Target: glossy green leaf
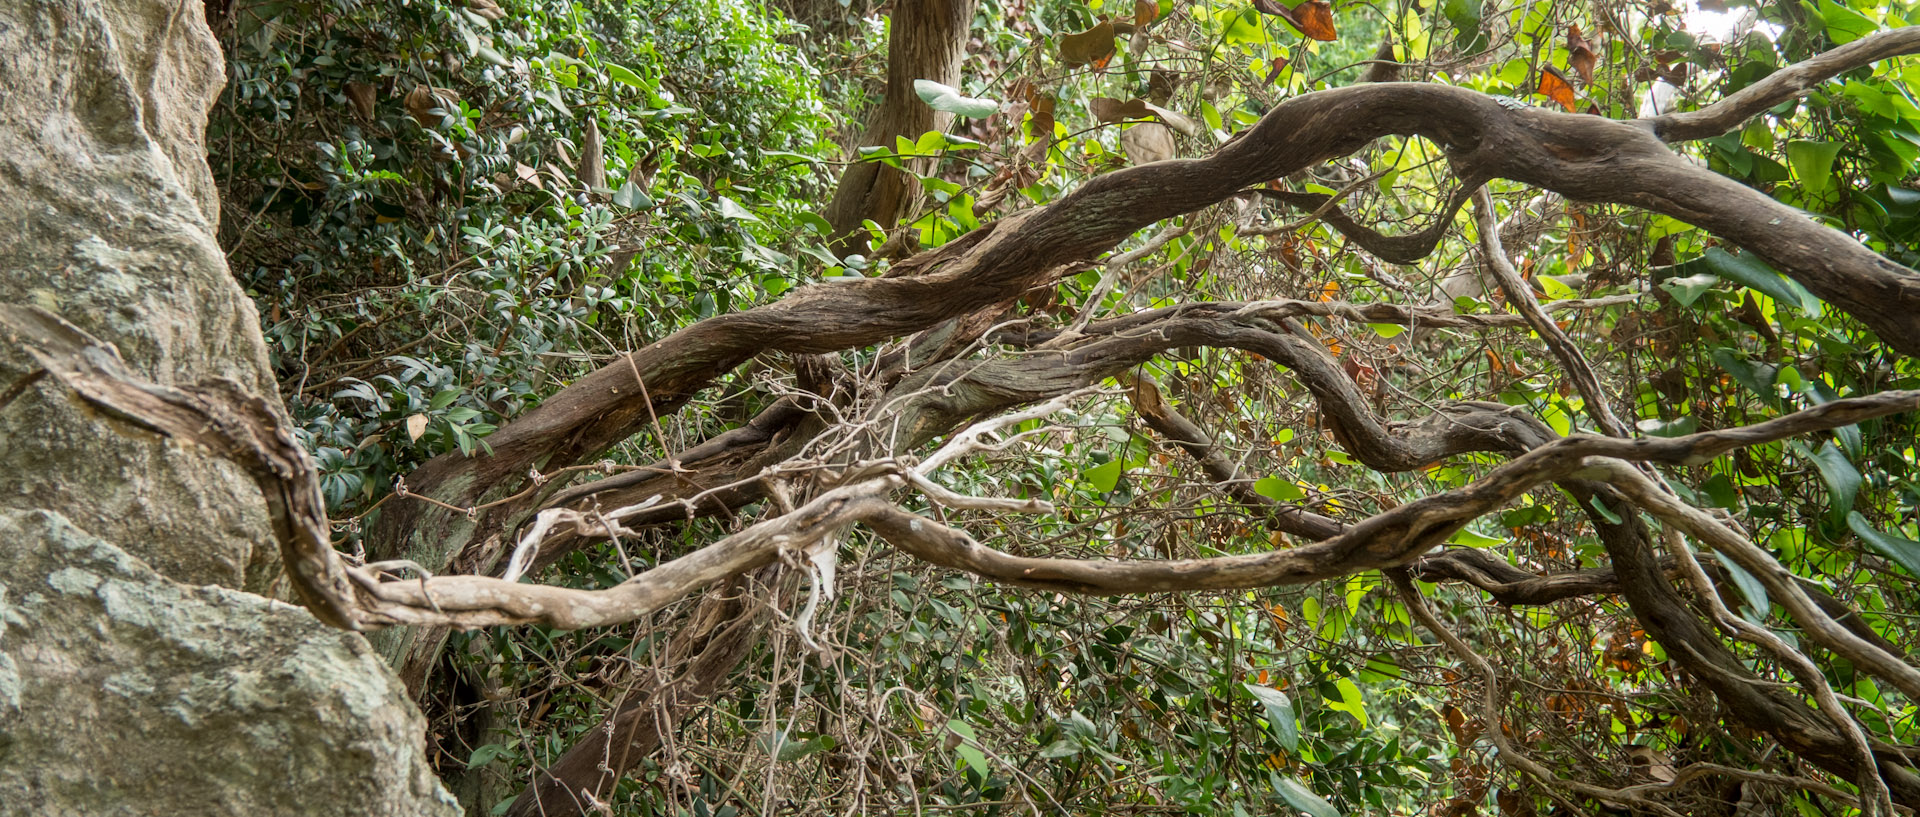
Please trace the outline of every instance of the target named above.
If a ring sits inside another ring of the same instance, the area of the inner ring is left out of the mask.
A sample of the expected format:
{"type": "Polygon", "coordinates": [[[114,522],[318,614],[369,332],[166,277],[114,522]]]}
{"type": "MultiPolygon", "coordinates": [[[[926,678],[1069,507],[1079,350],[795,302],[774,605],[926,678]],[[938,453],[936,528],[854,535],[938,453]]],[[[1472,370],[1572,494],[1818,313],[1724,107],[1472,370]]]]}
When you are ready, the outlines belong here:
{"type": "Polygon", "coordinates": [[[491,743],[480,746],[471,754],[468,764],[468,768],[479,768],[506,754],[506,746],[491,743]]]}
{"type": "Polygon", "coordinates": [[[1274,775],[1272,779],[1276,792],[1287,804],[1312,817],[1343,817],[1341,812],[1330,803],[1297,781],[1274,775]]]}
{"type": "Polygon", "coordinates": [[[1719,283],[1719,278],[1709,273],[1702,272],[1682,277],[1676,276],[1661,282],[1660,286],[1683,306],[1691,307],[1701,295],[1719,283]]]}
{"type": "Polygon", "coordinates": [[[1710,272],[1766,294],[1782,305],[1798,308],[1810,315],[1820,315],[1820,301],[1799,283],[1783,276],[1753,254],[1745,253],[1736,256],[1717,247],[1709,249],[1699,260],[1681,265],[1681,270],[1692,271],[1696,264],[1710,272]]]}
{"type": "Polygon", "coordinates": [[[624,184],[614,194],[611,202],[617,206],[633,209],[640,209],[651,207],[654,203],[639,185],[637,179],[630,176],[624,184]]]}
{"type": "Polygon", "coordinates": [[[1715,363],[1725,370],[1739,383],[1757,395],[1771,401],[1778,399],[1772,384],[1775,380],[1775,367],[1770,364],[1751,362],[1743,359],[1731,349],[1717,348],[1710,354],[1715,363]]]}
{"type": "Polygon", "coordinates": [[[1675,437],[1693,433],[1698,430],[1698,420],[1688,414],[1671,420],[1663,420],[1652,418],[1639,421],[1636,425],[1637,429],[1651,436],[1666,437],[1675,437]]]}
{"type": "Polygon", "coordinates": [[[1816,195],[1826,193],[1832,186],[1832,167],[1840,147],[1838,142],[1796,140],[1788,143],[1786,147],[1788,162],[1803,188],[1816,195]]]}
{"type": "Polygon", "coordinates": [[[1235,45],[1265,40],[1266,36],[1259,13],[1250,5],[1238,13],[1225,18],[1222,33],[1223,42],[1235,45]]]}
{"type": "Polygon", "coordinates": [[[1504,539],[1484,535],[1467,528],[1463,528],[1456,532],[1448,539],[1448,543],[1477,548],[1484,548],[1496,546],[1505,543],[1504,539]]]}
{"type": "Polygon", "coordinates": [[[1883,532],[1873,527],[1864,516],[1857,512],[1850,512],[1847,517],[1849,528],[1872,548],[1897,563],[1913,576],[1920,577],[1920,543],[1900,536],[1883,532]]]}
{"type": "Polygon", "coordinates": [[[744,221],[759,222],[760,218],[729,197],[721,196],[719,200],[719,211],[724,218],[744,221]]]}
{"type": "Polygon", "coordinates": [[[1461,51],[1471,51],[1482,37],[1482,0],[1443,0],[1440,11],[1455,28],[1455,48],[1461,51]]]}
{"type": "Polygon", "coordinates": [[[952,87],[928,80],[918,79],[913,82],[916,94],[931,107],[936,110],[973,118],[983,118],[991,116],[999,111],[1000,103],[990,99],[967,97],[952,87]]]}
{"type": "Polygon", "coordinates": [[[970,743],[963,743],[956,747],[956,752],[960,755],[964,762],[983,778],[990,776],[992,770],[991,765],[983,751],[979,748],[970,743]]]}
{"type": "Polygon", "coordinates": [[[1120,459],[1115,459],[1087,469],[1083,472],[1083,476],[1098,493],[1107,493],[1113,491],[1123,471],[1124,464],[1120,459]]]}
{"type": "Polygon", "coordinates": [[[1837,514],[1846,514],[1851,510],[1863,478],[1844,452],[1829,441],[1812,454],[1814,462],[1829,490],[1833,512],[1837,514]]]}
{"type": "Polygon", "coordinates": [[[615,63],[606,63],[606,69],[609,77],[614,80],[630,86],[644,88],[648,86],[638,74],[623,66],[615,63]]]}
{"type": "Polygon", "coordinates": [[[1371,726],[1362,693],[1354,681],[1348,678],[1340,678],[1334,683],[1341,697],[1339,701],[1327,700],[1326,705],[1331,709],[1346,712],[1358,720],[1363,729],[1371,726]]]}
{"type": "Polygon", "coordinates": [[[1716,552],[1715,557],[1726,570],[1746,602],[1746,617],[1757,622],[1764,620],[1770,610],[1770,600],[1764,585],[1755,577],[1723,554],[1716,552]]]}
{"type": "Polygon", "coordinates": [[[1254,485],[1254,490],[1261,495],[1280,502],[1295,502],[1305,497],[1305,491],[1294,483],[1277,477],[1269,476],[1256,481],[1254,485]]]}
{"type": "Polygon", "coordinates": [[[1270,687],[1248,683],[1243,685],[1264,708],[1267,720],[1274,735],[1281,745],[1290,751],[1297,750],[1299,741],[1299,734],[1295,711],[1290,699],[1284,692],[1270,687]]]}

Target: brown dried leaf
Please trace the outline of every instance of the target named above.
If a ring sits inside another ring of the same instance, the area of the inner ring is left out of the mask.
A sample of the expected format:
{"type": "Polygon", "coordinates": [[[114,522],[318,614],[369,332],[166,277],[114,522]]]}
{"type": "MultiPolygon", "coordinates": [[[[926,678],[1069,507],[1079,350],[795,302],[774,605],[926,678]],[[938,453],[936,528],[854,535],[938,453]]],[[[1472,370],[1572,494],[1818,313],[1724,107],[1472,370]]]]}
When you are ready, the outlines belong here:
{"type": "Polygon", "coordinates": [[[590,118],[583,141],[580,174],[580,181],[590,192],[607,188],[606,180],[603,138],[597,123],[597,118],[590,118]]]}
{"type": "Polygon", "coordinates": [[[1156,122],[1135,125],[1122,132],[1120,139],[1121,145],[1134,165],[1141,165],[1170,159],[1174,156],[1175,143],[1172,129],[1166,125],[1156,122]]]}
{"type": "Polygon", "coordinates": [[[1163,104],[1171,99],[1178,83],[1178,76],[1174,72],[1162,69],[1154,69],[1149,74],[1147,99],[1157,104],[1163,104]]]}
{"type": "Polygon", "coordinates": [[[504,18],[506,14],[504,10],[492,0],[465,0],[464,5],[475,14],[488,20],[497,21],[504,18]]]}
{"type": "Polygon", "coordinates": [[[375,89],[373,85],[359,82],[346,82],[343,90],[355,110],[362,119],[369,122],[373,119],[375,111],[375,89]]]}
{"type": "Polygon", "coordinates": [[[1064,36],[1061,40],[1060,49],[1063,60],[1070,66],[1093,64],[1102,68],[1116,51],[1114,26],[1111,22],[1103,20],[1087,31],[1064,36]]]}
{"type": "Polygon", "coordinates": [[[1289,9],[1280,6],[1272,0],[1254,0],[1253,4],[1258,11],[1280,17],[1308,38],[1323,41],[1337,40],[1337,34],[1333,20],[1331,3],[1327,0],[1306,0],[1289,9]]]}
{"type": "Polygon", "coordinates": [[[1089,109],[1101,123],[1112,123],[1128,120],[1147,119],[1150,115],[1146,103],[1139,99],[1123,101],[1106,97],[1098,97],[1091,100],[1088,104],[1089,109]]]}
{"type": "Polygon", "coordinates": [[[1288,58],[1283,57],[1274,57],[1271,61],[1271,69],[1263,84],[1268,87],[1272,86],[1289,63],[1288,58]]]}
{"type": "Polygon", "coordinates": [[[1542,67],[1540,78],[1536,89],[1539,94],[1546,96],[1563,107],[1568,113],[1576,109],[1576,91],[1568,79],[1560,72],[1550,66],[1542,67]]]}
{"type": "Polygon", "coordinates": [[[425,85],[417,85],[405,96],[404,103],[411,116],[423,127],[434,128],[439,126],[444,116],[458,109],[459,96],[450,89],[429,87],[425,85]]]}
{"type": "Polygon", "coordinates": [[[1594,79],[1594,73],[1597,62],[1597,56],[1589,41],[1584,37],[1579,26],[1575,24],[1568,26],[1567,44],[1570,54],[1567,65],[1579,74],[1585,84],[1591,85],[1594,79]]]}

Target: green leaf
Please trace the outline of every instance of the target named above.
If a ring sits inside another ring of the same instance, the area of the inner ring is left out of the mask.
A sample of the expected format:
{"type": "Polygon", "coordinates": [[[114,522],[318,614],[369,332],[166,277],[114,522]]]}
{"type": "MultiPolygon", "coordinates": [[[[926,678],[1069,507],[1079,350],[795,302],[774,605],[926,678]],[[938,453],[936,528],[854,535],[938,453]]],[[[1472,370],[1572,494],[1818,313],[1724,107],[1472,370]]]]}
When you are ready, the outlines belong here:
{"type": "Polygon", "coordinates": [[[1796,307],[1811,315],[1819,315],[1821,302],[1801,285],[1773,270],[1751,252],[1736,256],[1716,247],[1708,250],[1701,259],[1683,264],[1677,271],[1691,271],[1694,264],[1703,264],[1705,268],[1716,274],[1769,295],[1778,303],[1796,307]]]}
{"type": "Polygon", "coordinates": [[[1463,52],[1472,51],[1481,37],[1482,7],[1482,0],[1444,0],[1441,5],[1441,12],[1455,27],[1455,48],[1463,52]]]}
{"type": "Polygon", "coordinates": [[[1636,425],[1637,429],[1652,436],[1665,437],[1676,437],[1694,433],[1698,428],[1698,420],[1689,414],[1670,421],[1651,418],[1639,421],[1636,425]]]}
{"type": "Polygon", "coordinates": [[[1729,574],[1746,601],[1749,613],[1745,616],[1756,623],[1764,620],[1770,610],[1769,597],[1763,584],[1755,577],[1723,554],[1716,552],[1715,556],[1729,574]]]}
{"type": "Polygon", "coordinates": [[[1342,813],[1330,803],[1297,781],[1280,777],[1276,774],[1271,777],[1276,791],[1290,806],[1313,817],[1343,817],[1342,813]]]}
{"type": "Polygon", "coordinates": [[[928,80],[914,80],[915,93],[931,107],[936,110],[974,118],[985,118],[997,113],[1000,107],[999,102],[989,99],[966,97],[950,86],[928,80]]]}
{"type": "Polygon", "coordinates": [[[1071,738],[1061,738],[1046,746],[1040,753],[1040,757],[1046,759],[1056,759],[1070,757],[1077,755],[1081,752],[1081,746],[1071,738]]]}
{"type": "Polygon", "coordinates": [[[655,203],[641,188],[636,178],[630,176],[612,198],[612,203],[618,206],[633,209],[641,209],[650,207],[655,203]]]}
{"type": "Polygon", "coordinates": [[[1222,37],[1225,43],[1234,45],[1251,42],[1258,42],[1264,40],[1266,36],[1259,14],[1253,7],[1249,6],[1237,13],[1226,16],[1222,31],[1222,37]]]}
{"type": "Polygon", "coordinates": [[[472,754],[467,765],[470,769],[483,766],[500,757],[506,753],[506,747],[500,744],[489,743],[478,747],[472,754]]]}
{"type": "Polygon", "coordinates": [[[1920,543],[1900,536],[1882,532],[1872,527],[1859,512],[1850,512],[1847,517],[1849,526],[1861,539],[1874,549],[1897,563],[1912,575],[1920,577],[1920,543]]]}
{"type": "Polygon", "coordinates": [[[614,80],[634,87],[647,88],[648,86],[638,74],[623,66],[615,63],[606,63],[607,72],[609,77],[614,80]]]}
{"type": "Polygon", "coordinates": [[[991,773],[991,766],[983,751],[970,743],[963,743],[955,749],[966,764],[983,778],[989,777],[991,773]]]}
{"type": "Polygon", "coordinates": [[[1829,490],[1834,512],[1838,514],[1846,514],[1852,509],[1862,477],[1845,453],[1829,441],[1813,454],[1813,460],[1829,490]]]}
{"type": "Polygon", "coordinates": [[[1786,147],[1787,160],[1801,184],[1809,193],[1818,194],[1824,193],[1832,187],[1832,166],[1840,147],[1838,142],[1795,140],[1789,142],[1786,147]]]}
{"type": "Polygon", "coordinates": [[[1480,534],[1468,528],[1462,528],[1448,539],[1448,543],[1477,548],[1485,548],[1502,544],[1505,540],[1480,534]]]}
{"type": "Polygon", "coordinates": [[[1335,685],[1341,696],[1341,701],[1326,701],[1328,708],[1346,712],[1358,720],[1363,728],[1369,728],[1370,722],[1366,710],[1363,696],[1355,682],[1348,678],[1340,678],[1335,685]]]}
{"type": "Polygon", "coordinates": [[[1622,524],[1623,520],[1621,516],[1610,509],[1598,495],[1593,495],[1590,500],[1590,506],[1604,519],[1610,523],[1615,525],[1622,524]]]}
{"type": "Polygon", "coordinates": [[[1405,327],[1397,324],[1368,324],[1369,328],[1382,338],[1392,338],[1401,334],[1405,331],[1405,327]]]}
{"type": "Polygon", "coordinates": [[[1295,502],[1305,497],[1305,491],[1292,482],[1272,476],[1268,476],[1256,481],[1254,485],[1254,490],[1261,495],[1280,502],[1295,502]]]}
{"type": "Polygon", "coordinates": [[[1104,494],[1113,491],[1123,471],[1124,462],[1117,458],[1087,469],[1083,472],[1083,476],[1097,492],[1104,494]]]}
{"type": "Polygon", "coordinates": [[[1689,276],[1668,278],[1659,285],[1684,307],[1691,307],[1700,296],[1718,283],[1720,279],[1709,273],[1701,272],[1689,276]]]}
{"type": "Polygon", "coordinates": [[[792,741],[782,740],[775,758],[780,762],[790,762],[818,752],[834,748],[837,744],[834,738],[828,735],[819,735],[800,741],[792,741]]]}
{"type": "Polygon", "coordinates": [[[721,196],[719,200],[719,209],[722,216],[727,219],[760,222],[759,218],[729,197],[721,196]]]}
{"type": "Polygon", "coordinates": [[[1739,357],[1733,350],[1726,348],[1717,348],[1710,354],[1716,364],[1726,371],[1739,383],[1770,402],[1778,399],[1772,385],[1775,380],[1775,367],[1770,364],[1749,362],[1739,357]]]}
{"type": "Polygon", "coordinates": [[[1836,45],[1844,45],[1869,35],[1879,30],[1879,26],[1866,16],[1842,4],[1835,2],[1819,3],[1819,15],[1824,21],[1827,32],[1836,45]]]}
{"type": "Polygon", "coordinates": [[[1270,687],[1253,684],[1242,684],[1262,704],[1270,727],[1277,740],[1290,752],[1298,748],[1299,736],[1295,710],[1289,698],[1284,692],[1270,687]]]}

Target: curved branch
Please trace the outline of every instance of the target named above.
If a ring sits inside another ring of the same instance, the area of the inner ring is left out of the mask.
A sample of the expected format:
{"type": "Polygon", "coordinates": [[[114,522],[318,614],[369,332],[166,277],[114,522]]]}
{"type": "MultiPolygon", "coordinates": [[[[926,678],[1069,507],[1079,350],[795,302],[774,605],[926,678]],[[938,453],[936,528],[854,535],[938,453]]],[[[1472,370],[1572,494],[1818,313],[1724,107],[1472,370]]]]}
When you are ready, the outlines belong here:
{"type": "Polygon", "coordinates": [[[1731,95],[1696,111],[1667,114],[1644,119],[1658,137],[1669,143],[1713,137],[1734,129],[1753,117],[1786,101],[1800,97],[1818,85],[1846,71],[1892,57],[1920,52],[1920,28],[1906,27],[1879,32],[1777,71],[1731,95]]]}
{"type": "MultiPolygon", "coordinates": [[[[1637,514],[1621,514],[1617,521],[1608,519],[1592,508],[1595,501],[1622,508],[1628,501],[1607,485],[1577,480],[1562,483],[1585,508],[1619,576],[1624,597],[1650,637],[1667,647],[1668,653],[1741,722],[1774,736],[1782,745],[1821,768],[1848,779],[1860,779],[1861,773],[1850,739],[1834,731],[1797,693],[1760,679],[1689,608],[1663,573],[1663,567],[1652,555],[1649,531],[1637,514]]],[[[1910,807],[1920,802],[1920,779],[1899,747],[1874,746],[1880,774],[1897,801],[1910,807]]]]}
{"type": "Polygon", "coordinates": [[[1470,192],[1479,187],[1479,183],[1471,182],[1455,191],[1428,226],[1416,232],[1403,235],[1387,235],[1355,221],[1333,202],[1335,197],[1326,194],[1277,190],[1262,188],[1256,190],[1260,195],[1280,201],[1313,214],[1364,250],[1381,259],[1396,264],[1414,264],[1430,255],[1451,227],[1454,217],[1465,203],[1470,192]]]}
{"type": "MultiPolygon", "coordinates": [[[[1095,177],[1055,204],[995,222],[899,265],[885,278],[804,287],[775,304],[706,320],[641,349],[576,382],[490,437],[492,456],[442,455],[420,467],[410,479],[416,490],[462,506],[541,461],[549,469],[595,455],[681,405],[715,376],[764,351],[823,353],[876,343],[1012,298],[1109,249],[1145,226],[1225,200],[1248,187],[1354,151],[1384,135],[1420,135],[1444,146],[1463,178],[1504,177],[1556,191],[1575,199],[1635,204],[1700,226],[1756,253],[1824,299],[1857,317],[1897,351],[1920,355],[1920,276],[1752,189],[1686,162],[1668,151],[1648,122],[1621,122],[1534,109],[1510,110],[1487,96],[1461,87],[1383,82],[1291,97],[1209,158],[1151,163],[1095,177]]],[[[414,502],[384,513],[371,532],[374,550],[385,556],[398,551],[435,513],[414,502]]],[[[1873,55],[1855,48],[1852,60],[1873,55]]]]}
{"type": "Polygon", "coordinates": [[[316,618],[334,627],[359,631],[362,622],[345,567],[331,546],[325,506],[312,460],[291,433],[279,406],[247,391],[233,381],[218,377],[184,390],[151,383],[128,369],[116,349],[42,308],[0,303],[0,329],[51,374],[92,405],[144,429],[196,443],[241,466],[261,490],[285,566],[299,599],[316,618]]]}
{"type": "Polygon", "coordinates": [[[1566,369],[1583,398],[1584,408],[1593,418],[1601,430],[1612,436],[1625,438],[1632,435],[1614,413],[1590,364],[1565,332],[1550,319],[1507,255],[1502,244],[1493,200],[1485,188],[1481,186],[1472,192],[1482,255],[1510,305],[1517,309],[1566,369]]]}
{"type": "Polygon", "coordinates": [[[1858,668],[1889,682],[1910,698],[1920,699],[1920,670],[1834,622],[1803,590],[1794,575],[1763,549],[1699,509],[1678,500],[1638,472],[1630,469],[1608,468],[1607,480],[1635,503],[1664,522],[1671,524],[1728,556],[1765,585],[1770,596],[1780,603],[1816,642],[1849,659],[1858,668]]]}
{"type": "Polygon", "coordinates": [[[1316,540],[1323,540],[1340,534],[1345,528],[1343,523],[1310,511],[1299,505],[1277,501],[1253,490],[1250,482],[1242,478],[1238,467],[1217,449],[1207,433],[1168,404],[1159,390],[1157,382],[1145,374],[1135,374],[1128,394],[1131,404],[1148,425],[1183,449],[1199,463],[1205,473],[1238,502],[1263,511],[1273,529],[1316,540]]]}
{"type": "Polygon", "coordinates": [[[1542,605],[1570,598],[1620,593],[1620,582],[1612,569],[1601,568],[1542,575],[1530,573],[1485,550],[1471,548],[1447,549],[1410,565],[1411,572],[1422,581],[1435,582],[1450,580],[1463,582],[1488,593],[1498,603],[1509,606],[1542,605]]]}

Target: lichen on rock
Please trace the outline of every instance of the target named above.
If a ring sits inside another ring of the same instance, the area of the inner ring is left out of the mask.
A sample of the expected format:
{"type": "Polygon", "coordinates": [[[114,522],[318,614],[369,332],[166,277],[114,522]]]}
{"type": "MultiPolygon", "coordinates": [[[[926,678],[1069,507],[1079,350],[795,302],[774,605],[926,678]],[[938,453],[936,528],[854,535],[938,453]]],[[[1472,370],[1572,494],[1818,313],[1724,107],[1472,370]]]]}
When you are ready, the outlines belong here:
{"type": "Polygon", "coordinates": [[[328,628],[300,608],[239,591],[174,583],[121,550],[48,511],[0,511],[0,539],[13,545],[0,565],[0,803],[7,814],[296,814],[453,815],[459,808],[432,775],[424,753],[423,719],[362,636],[328,628]]]}

